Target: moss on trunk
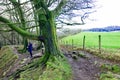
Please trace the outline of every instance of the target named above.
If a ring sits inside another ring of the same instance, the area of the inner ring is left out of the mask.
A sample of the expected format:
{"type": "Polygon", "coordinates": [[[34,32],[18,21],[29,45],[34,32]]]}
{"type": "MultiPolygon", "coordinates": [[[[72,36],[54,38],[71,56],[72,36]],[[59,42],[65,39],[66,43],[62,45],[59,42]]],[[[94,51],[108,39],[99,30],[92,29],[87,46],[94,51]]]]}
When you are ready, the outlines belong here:
{"type": "Polygon", "coordinates": [[[60,54],[60,50],[59,52],[57,37],[56,32],[56,28],[54,20],[54,17],[52,12],[49,12],[46,18],[46,15],[43,15],[39,15],[39,17],[41,21],[40,20],[40,24],[43,26],[40,26],[42,34],[42,36],[43,36],[45,40],[44,39],[45,50],[45,54],[42,62],[44,63],[48,62],[47,61],[50,57],[50,56],[54,57],[55,56],[59,56],[60,54]],[[42,16],[42,19],[41,18],[41,16],[42,16]],[[44,19],[43,17],[44,16],[44,19]]]}
{"type": "Polygon", "coordinates": [[[46,4],[43,2],[45,1],[39,0],[35,1],[33,1],[35,5],[35,8],[37,12],[38,18],[39,21],[38,21],[41,32],[41,34],[44,39],[43,43],[44,43],[45,48],[45,52],[44,56],[42,60],[42,63],[45,64],[49,59],[50,58],[54,58],[54,56],[59,56],[60,54],[60,50],[59,52],[57,37],[56,32],[55,17],[54,19],[55,14],[53,14],[54,12],[49,11],[46,4]]]}

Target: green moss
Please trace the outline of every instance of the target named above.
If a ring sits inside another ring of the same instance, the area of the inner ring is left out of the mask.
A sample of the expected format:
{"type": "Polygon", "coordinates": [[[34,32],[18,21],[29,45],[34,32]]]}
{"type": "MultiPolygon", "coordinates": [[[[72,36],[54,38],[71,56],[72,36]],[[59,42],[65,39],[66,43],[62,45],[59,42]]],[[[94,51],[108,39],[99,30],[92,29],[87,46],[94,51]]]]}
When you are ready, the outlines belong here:
{"type": "Polygon", "coordinates": [[[3,46],[0,52],[0,65],[1,63],[0,68],[0,78],[6,75],[7,72],[5,72],[9,70],[9,69],[14,63],[18,57],[17,55],[13,54],[13,51],[11,50],[12,49],[7,46],[4,47],[3,46]]]}
{"type": "Polygon", "coordinates": [[[120,80],[120,67],[118,65],[114,65],[104,64],[101,66],[102,69],[106,71],[106,72],[101,74],[100,76],[100,80],[120,80]]]}
{"type": "Polygon", "coordinates": [[[18,33],[23,36],[34,40],[38,40],[38,35],[34,34],[32,34],[14,25],[12,22],[5,18],[1,16],[0,17],[0,21],[4,23],[7,23],[8,25],[11,29],[16,31],[18,33]],[[8,23],[9,23],[10,24],[8,24],[8,23]]]}
{"type": "Polygon", "coordinates": [[[65,59],[58,59],[56,58],[54,63],[50,61],[51,62],[47,62],[47,67],[43,74],[43,76],[42,74],[39,78],[39,80],[71,80],[71,67],[70,66],[65,59]]]}
{"type": "Polygon", "coordinates": [[[116,65],[113,65],[112,67],[112,71],[116,73],[120,73],[120,66],[116,65]]]}
{"type": "Polygon", "coordinates": [[[102,73],[100,76],[100,80],[120,80],[120,79],[115,76],[112,72],[108,72],[106,73],[102,73]]]}
{"type": "Polygon", "coordinates": [[[72,54],[72,58],[76,60],[78,59],[78,56],[74,54],[72,54]]]}
{"type": "Polygon", "coordinates": [[[78,53],[78,55],[79,57],[86,58],[86,55],[82,53],[78,53]]]}
{"type": "Polygon", "coordinates": [[[66,60],[62,58],[55,58],[54,61],[51,59],[47,62],[47,65],[45,69],[44,67],[44,71],[40,66],[34,69],[29,69],[25,71],[20,74],[20,78],[17,80],[71,80],[72,79],[71,76],[72,75],[71,68],[67,61],[68,60],[66,60]]]}
{"type": "Polygon", "coordinates": [[[103,64],[102,66],[101,64],[101,68],[104,69],[108,70],[115,73],[120,73],[120,66],[116,65],[103,64]]]}

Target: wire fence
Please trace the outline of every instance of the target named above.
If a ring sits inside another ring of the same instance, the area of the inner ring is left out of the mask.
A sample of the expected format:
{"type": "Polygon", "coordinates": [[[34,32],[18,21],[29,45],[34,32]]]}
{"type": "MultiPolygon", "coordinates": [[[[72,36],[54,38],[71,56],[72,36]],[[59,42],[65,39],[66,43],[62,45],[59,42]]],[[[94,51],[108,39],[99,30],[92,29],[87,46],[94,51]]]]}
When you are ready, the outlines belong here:
{"type": "MultiPolygon", "coordinates": [[[[90,46],[86,45],[87,41],[86,43],[86,36],[83,36],[83,39],[80,41],[72,39],[70,40],[64,41],[66,40],[61,40],[60,43],[61,45],[65,45],[66,47],[71,46],[73,50],[75,48],[73,47],[78,47],[84,49],[82,50],[86,50],[86,48],[94,48],[98,49],[99,53],[101,53],[101,48],[102,50],[101,46],[102,48],[101,43],[101,35],[98,35],[97,39],[98,37],[98,41],[97,45],[99,46],[90,46]],[[81,44],[77,44],[80,42],[82,41],[82,43],[81,44]]],[[[91,42],[91,44],[92,44],[92,43],[91,42]]]]}

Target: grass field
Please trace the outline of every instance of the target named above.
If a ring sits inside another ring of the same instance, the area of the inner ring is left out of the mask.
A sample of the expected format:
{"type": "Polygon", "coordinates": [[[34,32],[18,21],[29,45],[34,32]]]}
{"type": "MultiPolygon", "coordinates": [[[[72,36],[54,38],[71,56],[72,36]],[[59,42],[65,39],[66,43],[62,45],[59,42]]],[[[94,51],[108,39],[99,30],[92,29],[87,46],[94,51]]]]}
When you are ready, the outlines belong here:
{"type": "Polygon", "coordinates": [[[94,48],[98,48],[98,46],[99,42],[98,44],[99,40],[98,35],[101,35],[101,42],[102,48],[106,48],[110,49],[108,48],[113,49],[120,49],[120,32],[81,32],[81,33],[74,35],[66,37],[62,39],[62,43],[65,42],[67,42],[67,44],[72,44],[72,38],[73,40],[74,45],[78,46],[82,46],[83,42],[83,40],[84,34],[86,36],[85,40],[86,44],[85,42],[86,47],[94,48]]]}

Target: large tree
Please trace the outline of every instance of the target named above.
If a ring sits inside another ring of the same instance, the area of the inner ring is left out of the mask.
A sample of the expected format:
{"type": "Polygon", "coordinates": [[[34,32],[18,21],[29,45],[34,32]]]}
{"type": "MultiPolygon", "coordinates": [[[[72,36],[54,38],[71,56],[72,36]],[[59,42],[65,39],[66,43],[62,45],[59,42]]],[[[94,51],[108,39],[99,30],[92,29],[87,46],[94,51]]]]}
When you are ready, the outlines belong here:
{"type": "MultiPolygon", "coordinates": [[[[19,20],[20,20],[21,26],[22,27],[18,27],[18,25],[14,25],[18,22],[14,23],[12,20],[11,22],[7,16],[6,18],[0,15],[0,22],[4,23],[9,26],[12,30],[14,30],[26,38],[37,40],[39,40],[44,43],[45,47],[45,52],[44,56],[42,60],[42,63],[46,63],[49,58],[53,58],[61,55],[59,49],[57,37],[56,32],[56,26],[55,19],[60,15],[72,15],[72,13],[69,13],[74,9],[78,10],[80,9],[84,9],[91,8],[91,5],[88,4],[91,3],[92,0],[60,0],[26,0],[26,2],[20,2],[20,0],[9,0],[7,3],[7,4],[3,1],[0,6],[7,5],[11,5],[14,7],[10,10],[15,10],[13,11],[17,12],[19,20]],[[32,17],[35,24],[33,24],[39,28],[39,34],[33,34],[27,31],[26,28],[29,25],[26,25],[29,21],[28,22],[26,18],[25,20],[25,14],[29,11],[31,11],[31,14],[34,16],[32,17]],[[32,5],[32,7],[28,8],[27,11],[24,12],[22,8],[24,8],[25,4],[27,4],[28,2],[28,5],[32,5]]],[[[4,11],[0,13],[3,15],[3,14],[4,11]]],[[[83,17],[85,16],[80,16],[83,17]]],[[[62,22],[61,19],[60,21],[62,22]]],[[[7,12],[6,10],[5,12],[7,12]]],[[[83,20],[82,18],[81,20],[83,20]]]]}

